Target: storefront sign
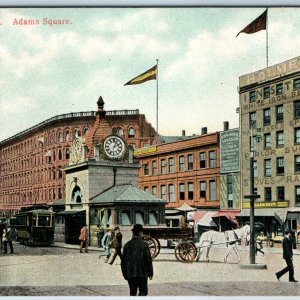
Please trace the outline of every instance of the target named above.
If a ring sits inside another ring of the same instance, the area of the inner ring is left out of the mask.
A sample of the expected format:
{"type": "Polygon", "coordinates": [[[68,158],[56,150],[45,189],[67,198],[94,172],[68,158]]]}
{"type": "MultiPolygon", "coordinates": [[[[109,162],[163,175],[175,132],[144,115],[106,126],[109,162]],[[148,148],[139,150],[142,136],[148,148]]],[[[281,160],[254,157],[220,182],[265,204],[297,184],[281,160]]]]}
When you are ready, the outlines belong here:
{"type": "MultiPolygon", "coordinates": [[[[255,202],[254,204],[254,208],[284,208],[289,207],[289,201],[275,201],[273,202],[255,202]]],[[[250,202],[244,202],[243,205],[243,209],[247,209],[250,208],[250,202]]]]}
{"type": "Polygon", "coordinates": [[[239,130],[229,130],[231,131],[227,131],[220,133],[220,147],[221,169],[221,173],[236,172],[238,172],[240,168],[239,163],[239,130]]]}
{"type": "Polygon", "coordinates": [[[149,147],[140,148],[135,150],[134,151],[134,156],[136,157],[140,155],[152,153],[156,152],[157,148],[156,146],[151,146],[149,147]]]}

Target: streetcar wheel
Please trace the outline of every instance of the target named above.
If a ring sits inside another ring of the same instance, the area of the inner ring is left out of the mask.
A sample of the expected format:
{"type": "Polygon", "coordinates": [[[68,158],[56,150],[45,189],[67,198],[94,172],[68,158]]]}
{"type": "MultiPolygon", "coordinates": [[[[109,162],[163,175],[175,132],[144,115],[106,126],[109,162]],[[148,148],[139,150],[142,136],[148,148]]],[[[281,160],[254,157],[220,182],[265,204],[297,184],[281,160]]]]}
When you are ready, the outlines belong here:
{"type": "Polygon", "coordinates": [[[197,250],[193,243],[187,242],[181,242],[183,243],[179,243],[175,248],[175,256],[177,259],[178,260],[185,263],[189,263],[193,262],[196,257],[197,253],[197,250]]]}
{"type": "Polygon", "coordinates": [[[155,239],[152,238],[152,237],[145,235],[144,234],[143,239],[148,245],[150,250],[151,258],[153,259],[157,256],[159,251],[158,250],[158,249],[155,239]]]}

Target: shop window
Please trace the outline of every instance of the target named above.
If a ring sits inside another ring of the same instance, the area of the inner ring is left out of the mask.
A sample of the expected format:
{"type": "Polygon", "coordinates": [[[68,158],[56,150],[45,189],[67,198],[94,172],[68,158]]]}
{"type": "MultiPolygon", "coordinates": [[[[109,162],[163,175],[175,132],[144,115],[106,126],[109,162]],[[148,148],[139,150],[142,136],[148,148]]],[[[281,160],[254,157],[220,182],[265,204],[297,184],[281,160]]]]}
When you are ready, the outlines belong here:
{"type": "Polygon", "coordinates": [[[284,175],[284,158],[282,157],[278,157],[277,160],[277,175],[284,175]]]}
{"type": "Polygon", "coordinates": [[[214,180],[210,180],[209,183],[209,200],[211,201],[215,201],[217,199],[216,196],[216,181],[214,180]]]}
{"type": "Polygon", "coordinates": [[[206,157],[205,152],[202,152],[199,154],[200,166],[201,169],[206,167],[206,157]]]}
{"type": "Polygon", "coordinates": [[[285,191],[284,186],[280,186],[282,187],[277,187],[277,201],[284,201],[285,199],[285,191]]]}
{"type": "Polygon", "coordinates": [[[280,83],[276,85],[276,95],[280,95],[283,94],[283,83],[280,83]]]}
{"type": "Polygon", "coordinates": [[[265,201],[268,202],[272,201],[272,191],[271,187],[265,187],[264,190],[265,201]]]}
{"type": "MultiPolygon", "coordinates": [[[[122,211],[121,218],[121,223],[123,226],[127,226],[131,225],[130,216],[130,211],[122,211]]],[[[102,224],[104,224],[103,222],[102,224]]]]}
{"type": "Polygon", "coordinates": [[[270,149],[272,145],[271,144],[271,133],[268,133],[264,134],[264,148],[266,149],[270,149]]]}
{"type": "Polygon", "coordinates": [[[138,224],[144,225],[144,213],[141,211],[136,211],[135,214],[135,223],[138,224]]]}
{"type": "Polygon", "coordinates": [[[257,101],[256,100],[256,92],[254,91],[250,91],[249,94],[249,99],[250,103],[253,102],[257,101]]]}
{"type": "Polygon", "coordinates": [[[168,162],[169,173],[174,173],[174,158],[170,158],[169,157],[168,162]]]}
{"type": "Polygon", "coordinates": [[[180,200],[184,200],[185,198],[185,185],[182,183],[180,183],[179,186],[179,198],[180,200]]]}
{"type": "Polygon", "coordinates": [[[185,171],[184,160],[184,156],[179,156],[179,171],[185,171]]]}
{"type": "Polygon", "coordinates": [[[276,106],[276,121],[278,122],[282,122],[284,118],[283,117],[283,105],[280,105],[276,106]]]}
{"type": "Polygon", "coordinates": [[[188,170],[193,170],[193,156],[194,155],[190,154],[188,156],[188,170]]]}
{"type": "Polygon", "coordinates": [[[152,175],[157,175],[157,162],[156,161],[152,161],[152,175]]]}
{"type": "Polygon", "coordinates": [[[175,185],[171,184],[168,186],[169,196],[169,202],[175,202],[174,191],[174,186],[175,185]]]}
{"type": "Polygon", "coordinates": [[[194,196],[194,184],[192,183],[188,183],[188,200],[193,200],[194,196]]]}
{"type": "Polygon", "coordinates": [[[263,122],[264,126],[270,125],[271,123],[271,112],[270,108],[266,108],[268,109],[264,109],[263,112],[263,122]]]}
{"type": "Polygon", "coordinates": [[[158,219],[158,215],[156,211],[149,211],[149,225],[150,225],[154,226],[159,224],[158,219]]]}

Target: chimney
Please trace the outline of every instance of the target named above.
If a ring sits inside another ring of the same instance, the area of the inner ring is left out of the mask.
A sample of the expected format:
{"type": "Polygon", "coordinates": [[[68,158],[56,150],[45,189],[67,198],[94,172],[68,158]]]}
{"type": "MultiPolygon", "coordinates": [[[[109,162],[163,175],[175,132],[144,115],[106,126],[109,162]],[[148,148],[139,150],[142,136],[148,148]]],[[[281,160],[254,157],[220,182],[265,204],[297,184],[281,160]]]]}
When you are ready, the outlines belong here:
{"type": "Polygon", "coordinates": [[[201,131],[201,135],[203,135],[207,134],[207,127],[202,127],[201,131]]]}
{"type": "Polygon", "coordinates": [[[182,136],[185,137],[185,130],[182,130],[182,136]]]}
{"type": "Polygon", "coordinates": [[[228,121],[224,121],[223,124],[224,131],[230,130],[229,129],[229,122],[228,121]]]}

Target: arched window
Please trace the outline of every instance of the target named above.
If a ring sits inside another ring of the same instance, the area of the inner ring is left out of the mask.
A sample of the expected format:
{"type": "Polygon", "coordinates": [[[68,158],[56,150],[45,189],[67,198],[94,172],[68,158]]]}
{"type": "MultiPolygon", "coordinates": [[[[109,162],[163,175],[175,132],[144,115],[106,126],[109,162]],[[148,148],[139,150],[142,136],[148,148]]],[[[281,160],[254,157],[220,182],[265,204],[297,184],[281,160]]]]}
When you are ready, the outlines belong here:
{"type": "Polygon", "coordinates": [[[133,127],[130,127],[128,130],[128,137],[130,138],[134,138],[135,136],[135,131],[133,127]]]}
{"type": "Polygon", "coordinates": [[[84,128],[83,132],[83,136],[85,136],[88,132],[89,129],[88,128],[84,128]]]}
{"type": "Polygon", "coordinates": [[[63,136],[60,130],[57,134],[57,142],[59,143],[63,142],[63,136]]]}
{"type": "Polygon", "coordinates": [[[65,157],[66,159],[70,159],[70,151],[68,147],[65,152],[65,157]]]}
{"type": "Polygon", "coordinates": [[[81,190],[79,186],[75,186],[72,192],[72,197],[71,202],[74,203],[82,203],[82,200],[83,196],[81,190]]]}
{"type": "Polygon", "coordinates": [[[65,136],[66,142],[69,142],[70,136],[69,130],[66,130],[66,132],[65,136]]]}
{"type": "Polygon", "coordinates": [[[58,151],[58,159],[61,160],[62,160],[62,151],[60,148],[58,151]]]}
{"type": "Polygon", "coordinates": [[[124,132],[122,128],[118,128],[117,134],[121,137],[125,136],[124,135],[124,132]]]}

